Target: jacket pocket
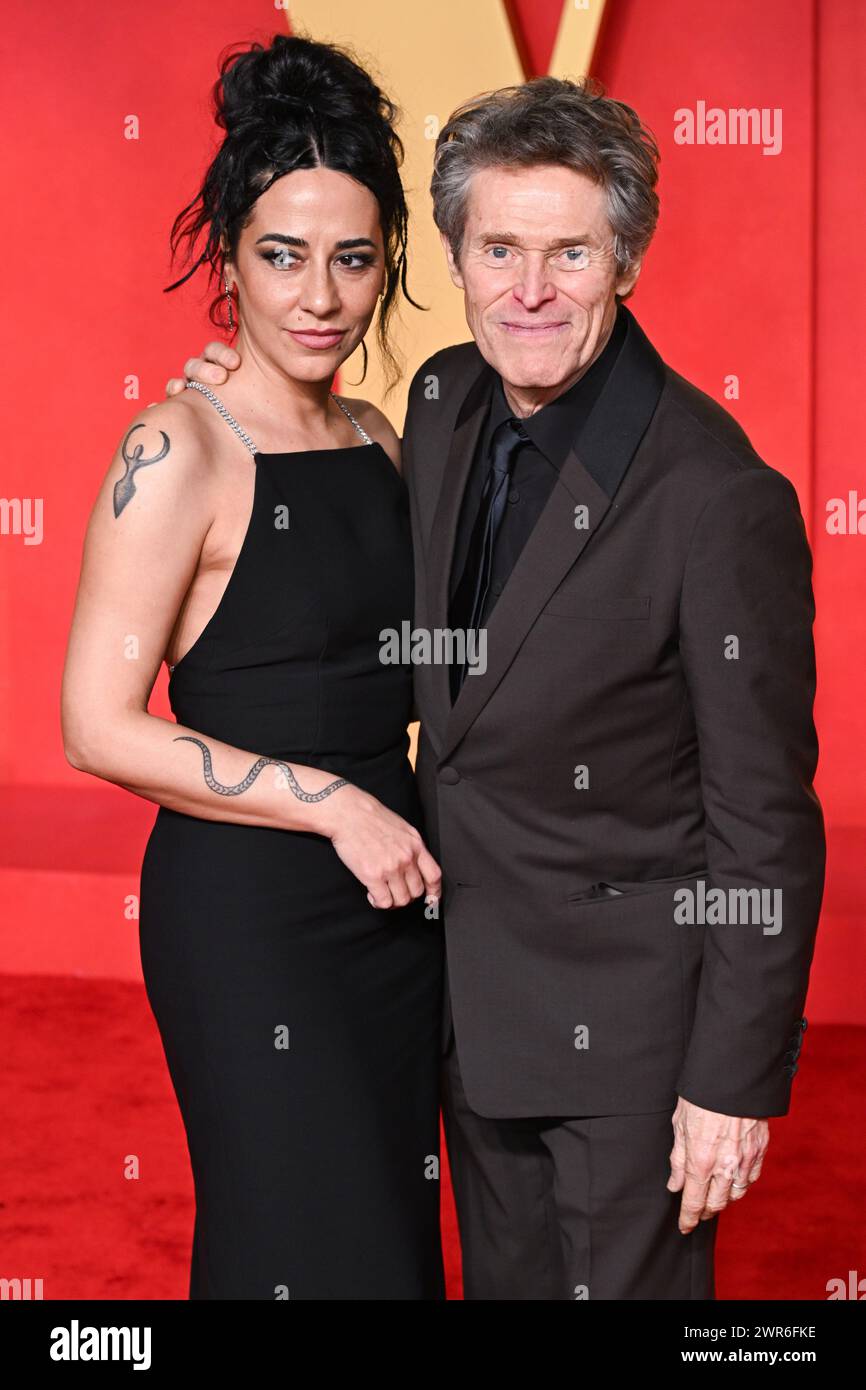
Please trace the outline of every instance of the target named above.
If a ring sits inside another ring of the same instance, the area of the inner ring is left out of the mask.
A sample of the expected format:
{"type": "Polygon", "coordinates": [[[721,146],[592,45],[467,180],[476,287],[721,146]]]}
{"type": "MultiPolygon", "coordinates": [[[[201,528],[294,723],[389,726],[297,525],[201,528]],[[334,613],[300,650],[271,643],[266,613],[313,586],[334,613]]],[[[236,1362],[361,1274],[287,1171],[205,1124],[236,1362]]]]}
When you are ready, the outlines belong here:
{"type": "Polygon", "coordinates": [[[647,894],[660,893],[680,885],[685,886],[701,878],[709,878],[709,873],[705,867],[686,874],[654,879],[637,880],[615,879],[600,880],[591,886],[576,893],[567,895],[566,901],[569,905],[578,906],[588,903],[597,904],[622,898],[647,894]]]}

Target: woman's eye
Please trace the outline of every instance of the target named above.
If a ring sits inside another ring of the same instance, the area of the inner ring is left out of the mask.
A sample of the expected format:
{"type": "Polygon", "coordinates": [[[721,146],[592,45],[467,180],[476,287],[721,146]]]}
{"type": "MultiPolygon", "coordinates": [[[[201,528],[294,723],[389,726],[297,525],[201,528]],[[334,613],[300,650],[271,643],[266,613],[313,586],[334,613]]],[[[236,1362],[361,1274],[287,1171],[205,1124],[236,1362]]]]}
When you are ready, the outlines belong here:
{"type": "MultiPolygon", "coordinates": [[[[298,256],[288,247],[280,247],[264,253],[264,258],[278,269],[292,269],[303,263],[302,259],[298,256]]],[[[348,251],[336,258],[335,262],[340,268],[353,270],[362,268],[373,263],[373,256],[348,251]]]]}
{"type": "Polygon", "coordinates": [[[289,248],[282,247],[268,253],[267,252],[266,259],[270,260],[273,265],[280,269],[286,269],[297,263],[297,258],[289,248]]]}
{"type": "Polygon", "coordinates": [[[586,267],[589,263],[589,252],[587,247],[584,246],[568,247],[561,253],[568,269],[581,269],[586,267]]]}

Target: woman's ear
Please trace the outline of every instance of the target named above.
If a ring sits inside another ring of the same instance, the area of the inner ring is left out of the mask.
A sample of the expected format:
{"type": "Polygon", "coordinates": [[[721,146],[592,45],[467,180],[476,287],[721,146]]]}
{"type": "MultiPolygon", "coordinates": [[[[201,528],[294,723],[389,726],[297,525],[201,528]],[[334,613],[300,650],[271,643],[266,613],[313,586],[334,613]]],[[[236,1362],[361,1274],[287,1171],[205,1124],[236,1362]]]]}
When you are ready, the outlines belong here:
{"type": "Polygon", "coordinates": [[[228,274],[232,263],[225,234],[223,231],[220,236],[220,250],[222,254],[223,264],[223,275],[230,288],[234,288],[233,281],[228,274]]]}

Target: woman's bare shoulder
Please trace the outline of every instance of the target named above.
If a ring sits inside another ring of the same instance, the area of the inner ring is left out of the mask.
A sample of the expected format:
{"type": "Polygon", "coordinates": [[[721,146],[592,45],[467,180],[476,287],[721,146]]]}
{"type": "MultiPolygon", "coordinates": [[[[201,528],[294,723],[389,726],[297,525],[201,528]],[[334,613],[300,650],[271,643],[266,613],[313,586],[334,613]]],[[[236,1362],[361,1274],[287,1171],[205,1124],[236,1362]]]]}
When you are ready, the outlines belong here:
{"type": "Polygon", "coordinates": [[[204,467],[212,454],[215,441],[213,423],[204,413],[203,406],[214,415],[213,407],[198,399],[191,400],[192,392],[175,396],[142,408],[125,428],[120,450],[128,453],[137,451],[141,458],[148,457],[158,448],[174,455],[176,460],[182,459],[186,468],[204,467]]]}
{"type": "Polygon", "coordinates": [[[212,509],[210,493],[216,480],[219,452],[212,425],[195,403],[180,395],[143,408],[126,425],[104,476],[95,510],[97,517],[106,508],[118,520],[141,512],[144,503],[151,525],[177,517],[179,507],[209,514],[212,509]]]}
{"type": "Polygon", "coordinates": [[[370,437],[385,449],[398,472],[401,471],[400,439],[384,412],[372,403],[363,399],[345,397],[341,395],[341,399],[370,437]]]}
{"type": "Polygon", "coordinates": [[[128,480],[143,469],[148,473],[147,482],[154,481],[170,493],[193,485],[208,486],[217,481],[222,461],[239,445],[212,406],[197,393],[190,390],[141,409],[127,426],[112,462],[112,470],[125,469],[128,480]]]}

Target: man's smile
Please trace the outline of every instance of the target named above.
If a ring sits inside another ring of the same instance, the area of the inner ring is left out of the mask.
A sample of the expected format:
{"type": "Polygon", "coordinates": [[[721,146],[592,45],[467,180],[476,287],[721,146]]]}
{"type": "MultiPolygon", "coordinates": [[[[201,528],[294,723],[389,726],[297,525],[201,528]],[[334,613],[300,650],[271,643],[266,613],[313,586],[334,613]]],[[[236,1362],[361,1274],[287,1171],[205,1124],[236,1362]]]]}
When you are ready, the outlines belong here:
{"type": "Polygon", "coordinates": [[[510,321],[503,321],[498,325],[506,331],[516,336],[530,336],[535,337],[558,332],[568,327],[567,321],[560,321],[536,324],[523,323],[510,321]]]}

